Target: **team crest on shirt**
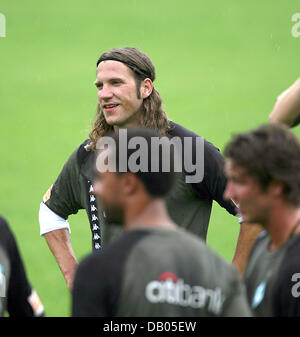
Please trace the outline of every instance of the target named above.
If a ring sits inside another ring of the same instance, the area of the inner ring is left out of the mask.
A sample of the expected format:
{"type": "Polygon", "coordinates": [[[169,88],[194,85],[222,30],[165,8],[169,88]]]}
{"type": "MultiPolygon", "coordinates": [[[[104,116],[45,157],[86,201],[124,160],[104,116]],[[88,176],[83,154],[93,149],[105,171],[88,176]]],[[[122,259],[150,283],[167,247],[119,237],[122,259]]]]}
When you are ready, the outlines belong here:
{"type": "Polygon", "coordinates": [[[48,200],[50,199],[53,186],[52,184],[51,186],[47,191],[43,197],[43,201],[44,203],[48,200]]]}
{"type": "Polygon", "coordinates": [[[252,302],[252,307],[253,309],[257,308],[262,301],[265,295],[266,286],[267,282],[266,281],[262,281],[258,286],[255,291],[252,302]]]}

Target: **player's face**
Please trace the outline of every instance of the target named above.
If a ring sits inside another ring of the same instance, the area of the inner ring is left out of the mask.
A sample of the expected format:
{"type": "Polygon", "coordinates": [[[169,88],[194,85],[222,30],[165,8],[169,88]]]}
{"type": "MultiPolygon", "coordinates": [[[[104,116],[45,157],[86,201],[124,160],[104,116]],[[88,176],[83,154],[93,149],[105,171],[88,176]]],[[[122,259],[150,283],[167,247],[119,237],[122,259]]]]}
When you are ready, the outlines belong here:
{"type": "Polygon", "coordinates": [[[235,201],[239,206],[238,212],[242,214],[244,222],[252,223],[256,223],[264,225],[271,211],[272,206],[272,197],[268,190],[264,191],[259,184],[255,178],[246,173],[244,168],[237,166],[231,159],[227,159],[225,166],[225,170],[228,181],[224,194],[224,198],[226,199],[235,201]]]}
{"type": "Polygon", "coordinates": [[[124,221],[124,211],[121,205],[120,194],[120,182],[121,176],[120,176],[113,172],[105,171],[107,172],[98,173],[93,185],[94,192],[99,198],[101,205],[102,211],[105,211],[106,220],[110,223],[122,224],[124,221]]]}
{"type": "Polygon", "coordinates": [[[99,103],[107,123],[116,127],[128,127],[137,126],[139,123],[139,115],[143,100],[144,97],[138,98],[136,81],[132,72],[125,64],[117,61],[108,60],[101,62],[98,66],[95,84],[98,90],[98,97],[99,103]]]}

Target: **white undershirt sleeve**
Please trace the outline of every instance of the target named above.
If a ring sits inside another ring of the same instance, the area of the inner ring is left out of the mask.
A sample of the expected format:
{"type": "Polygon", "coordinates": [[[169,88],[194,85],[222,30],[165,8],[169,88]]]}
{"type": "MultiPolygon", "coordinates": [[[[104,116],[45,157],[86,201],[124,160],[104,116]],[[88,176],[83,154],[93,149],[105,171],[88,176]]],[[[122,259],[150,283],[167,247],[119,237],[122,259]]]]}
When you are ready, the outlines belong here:
{"type": "Polygon", "coordinates": [[[39,213],[40,233],[41,236],[51,231],[59,229],[68,229],[69,233],[71,233],[70,227],[68,221],[61,217],[51,210],[42,202],[40,205],[39,213]]]}

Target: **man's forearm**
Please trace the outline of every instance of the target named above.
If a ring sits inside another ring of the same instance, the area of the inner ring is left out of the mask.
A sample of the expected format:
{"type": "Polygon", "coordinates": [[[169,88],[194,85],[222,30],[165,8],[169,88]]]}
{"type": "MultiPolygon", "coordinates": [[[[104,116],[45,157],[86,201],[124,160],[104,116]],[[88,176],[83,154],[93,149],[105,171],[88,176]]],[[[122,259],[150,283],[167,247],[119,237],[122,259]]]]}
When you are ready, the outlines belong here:
{"type": "Polygon", "coordinates": [[[73,282],[74,275],[77,265],[77,261],[71,245],[69,230],[65,229],[58,229],[47,233],[44,235],[48,245],[50,249],[55,257],[65,279],[69,290],[71,290],[73,282]]]}
{"type": "Polygon", "coordinates": [[[282,123],[291,126],[293,125],[295,120],[299,117],[300,113],[300,79],[298,79],[293,85],[286,90],[278,97],[273,109],[270,115],[269,114],[269,119],[271,123],[282,123]]]}
{"type": "Polygon", "coordinates": [[[240,231],[237,242],[235,253],[233,259],[233,263],[239,271],[240,275],[244,274],[247,264],[249,255],[254,244],[259,234],[262,230],[262,226],[255,224],[250,224],[242,223],[240,226],[240,231]]]}

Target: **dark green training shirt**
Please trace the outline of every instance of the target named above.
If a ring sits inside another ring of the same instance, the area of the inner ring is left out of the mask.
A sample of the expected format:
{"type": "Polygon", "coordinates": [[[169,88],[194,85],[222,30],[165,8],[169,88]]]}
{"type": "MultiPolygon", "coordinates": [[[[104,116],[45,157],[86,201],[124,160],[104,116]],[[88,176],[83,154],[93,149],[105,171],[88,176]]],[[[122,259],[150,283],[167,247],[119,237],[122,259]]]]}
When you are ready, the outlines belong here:
{"type": "MultiPolygon", "coordinates": [[[[100,248],[102,244],[110,241],[121,234],[121,227],[110,224],[107,226],[102,212],[98,212],[99,208],[99,202],[94,195],[89,194],[92,190],[92,182],[94,178],[95,156],[95,151],[86,151],[85,146],[89,141],[86,141],[77,148],[72,154],[64,166],[59,176],[53,185],[50,197],[45,203],[52,211],[66,220],[70,214],[75,214],[81,209],[85,209],[88,215],[92,234],[93,244],[93,248],[100,248]]],[[[226,178],[223,171],[224,160],[218,149],[208,141],[204,140],[204,177],[202,181],[198,183],[186,183],[185,178],[185,172],[183,172],[171,192],[166,199],[169,213],[174,222],[185,228],[205,240],[206,240],[207,233],[213,200],[217,201],[222,207],[226,208],[228,212],[235,215],[236,211],[232,202],[223,200],[223,195],[226,185],[226,178]]],[[[199,136],[179,125],[172,122],[171,125],[173,128],[168,135],[170,138],[175,137],[191,137],[194,141],[199,136]]],[[[195,158],[196,145],[189,150],[195,158]]]]}
{"type": "Polygon", "coordinates": [[[75,276],[73,290],[72,315],[86,317],[167,317],[190,317],[201,316],[205,317],[226,316],[250,316],[251,312],[247,303],[245,289],[234,267],[222,259],[205,245],[203,241],[181,229],[162,229],[146,227],[132,230],[100,251],[92,253],[80,263],[75,276]]]}
{"type": "Polygon", "coordinates": [[[245,280],[247,291],[248,300],[255,316],[300,316],[300,234],[295,235],[283,245],[274,251],[269,251],[270,237],[264,231],[258,239],[254,247],[250,256],[248,265],[245,274],[245,280]]]}

